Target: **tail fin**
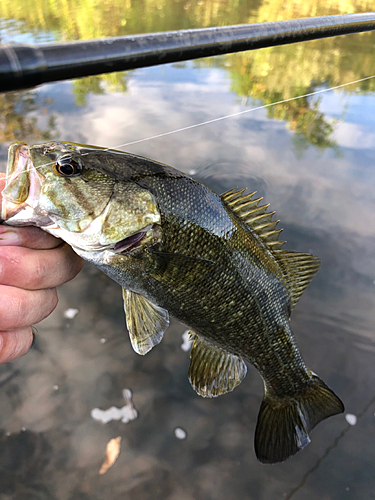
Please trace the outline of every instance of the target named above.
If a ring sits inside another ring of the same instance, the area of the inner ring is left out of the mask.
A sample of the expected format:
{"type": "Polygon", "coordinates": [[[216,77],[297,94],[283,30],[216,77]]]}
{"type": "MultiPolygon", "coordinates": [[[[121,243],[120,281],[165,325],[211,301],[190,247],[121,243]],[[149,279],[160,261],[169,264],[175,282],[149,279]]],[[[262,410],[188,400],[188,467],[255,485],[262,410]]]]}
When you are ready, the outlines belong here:
{"type": "Polygon", "coordinates": [[[267,390],[260,408],[255,435],[255,451],[259,461],[265,463],[275,463],[284,461],[305,447],[310,441],[309,432],[320,422],[329,417],[344,411],[344,406],[340,399],[326,385],[320,378],[314,375],[311,384],[304,393],[297,394],[295,398],[280,398],[267,395],[267,390]]]}

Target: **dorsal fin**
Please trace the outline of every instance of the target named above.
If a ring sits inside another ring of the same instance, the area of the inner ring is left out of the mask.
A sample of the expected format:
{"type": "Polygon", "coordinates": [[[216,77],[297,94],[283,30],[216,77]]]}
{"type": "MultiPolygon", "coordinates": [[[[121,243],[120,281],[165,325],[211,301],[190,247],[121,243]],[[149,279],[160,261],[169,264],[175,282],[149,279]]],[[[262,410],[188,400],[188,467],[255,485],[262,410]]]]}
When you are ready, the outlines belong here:
{"type": "Polygon", "coordinates": [[[320,260],[319,258],[307,253],[299,253],[292,251],[286,251],[281,250],[273,252],[283,272],[285,279],[285,285],[289,292],[291,301],[292,310],[304,291],[314,277],[320,266],[320,260]]]}
{"type": "Polygon", "coordinates": [[[250,227],[273,252],[281,249],[285,242],[278,240],[282,229],[275,229],[279,221],[271,221],[275,212],[266,212],[270,204],[259,206],[260,201],[264,198],[252,199],[256,192],[243,195],[245,189],[239,190],[235,188],[221,195],[222,201],[239,217],[250,227]]]}
{"type": "Polygon", "coordinates": [[[289,292],[292,310],[303,292],[311,281],[318,270],[320,266],[320,260],[315,256],[305,253],[297,253],[293,251],[283,251],[282,247],[285,243],[278,240],[282,229],[276,230],[276,226],[279,221],[271,221],[275,212],[266,212],[270,204],[259,206],[260,201],[264,198],[252,199],[256,192],[244,195],[244,189],[240,190],[236,188],[224,193],[221,197],[222,201],[256,233],[272,252],[281,267],[285,281],[285,285],[289,292]]]}

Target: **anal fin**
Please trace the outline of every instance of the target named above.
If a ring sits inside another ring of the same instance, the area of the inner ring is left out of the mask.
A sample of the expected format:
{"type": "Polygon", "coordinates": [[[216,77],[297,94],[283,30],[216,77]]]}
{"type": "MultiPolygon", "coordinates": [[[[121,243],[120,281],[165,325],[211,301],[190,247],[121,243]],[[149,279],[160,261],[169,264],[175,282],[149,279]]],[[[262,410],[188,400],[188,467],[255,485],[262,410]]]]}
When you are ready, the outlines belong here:
{"type": "Polygon", "coordinates": [[[123,289],[124,308],[126,316],[126,322],[131,342],[133,348],[138,354],[143,355],[150,351],[153,347],[161,342],[163,335],[169,324],[169,315],[166,310],[154,304],[141,295],[131,291],[123,289]]]}
{"type": "Polygon", "coordinates": [[[207,397],[216,397],[231,391],[238,385],[239,385],[245,376],[247,371],[246,365],[241,358],[215,346],[209,344],[196,335],[190,332],[194,340],[190,356],[191,360],[189,370],[189,381],[194,389],[200,396],[207,397]]]}

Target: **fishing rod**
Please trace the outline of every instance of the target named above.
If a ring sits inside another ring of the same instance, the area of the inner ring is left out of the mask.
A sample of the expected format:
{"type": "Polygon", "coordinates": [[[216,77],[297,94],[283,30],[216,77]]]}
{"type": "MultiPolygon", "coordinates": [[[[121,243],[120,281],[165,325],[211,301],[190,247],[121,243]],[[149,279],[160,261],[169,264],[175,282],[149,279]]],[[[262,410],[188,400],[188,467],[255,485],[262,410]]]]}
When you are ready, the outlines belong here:
{"type": "Polygon", "coordinates": [[[331,16],[274,22],[165,32],[83,41],[36,45],[12,44],[0,45],[0,92],[31,88],[44,83],[151,66],[267,47],[355,33],[375,30],[375,12],[369,13],[331,16]]]}

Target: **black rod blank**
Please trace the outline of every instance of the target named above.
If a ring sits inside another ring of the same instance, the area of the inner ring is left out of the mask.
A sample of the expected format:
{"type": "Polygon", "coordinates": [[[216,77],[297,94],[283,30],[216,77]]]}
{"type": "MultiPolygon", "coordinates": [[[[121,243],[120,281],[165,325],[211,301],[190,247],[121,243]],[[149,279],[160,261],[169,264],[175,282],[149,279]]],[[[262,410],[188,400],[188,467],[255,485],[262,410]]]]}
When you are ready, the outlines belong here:
{"type": "Polygon", "coordinates": [[[117,71],[133,69],[230,53],[360,32],[375,30],[375,13],[331,16],[287,21],[176,31],[55,44],[46,44],[37,46],[12,44],[0,45],[0,92],[30,88],[44,83],[117,71]]]}

